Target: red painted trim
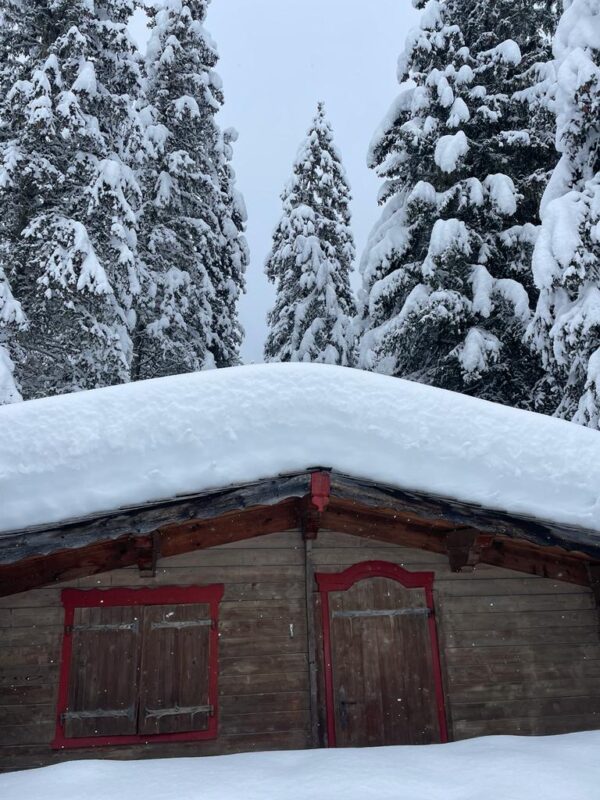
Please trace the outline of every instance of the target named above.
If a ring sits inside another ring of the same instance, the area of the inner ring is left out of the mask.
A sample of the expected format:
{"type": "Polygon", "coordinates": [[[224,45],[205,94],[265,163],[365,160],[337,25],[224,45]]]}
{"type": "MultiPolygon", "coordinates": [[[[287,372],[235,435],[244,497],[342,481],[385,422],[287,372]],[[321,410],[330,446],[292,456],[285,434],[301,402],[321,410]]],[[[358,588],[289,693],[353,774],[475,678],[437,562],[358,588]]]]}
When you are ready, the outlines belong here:
{"type": "Polygon", "coordinates": [[[326,719],[327,741],[327,747],[336,747],[335,715],[334,706],[334,692],[330,620],[329,597],[328,591],[321,590],[321,601],[323,620],[323,638],[325,682],[326,719]]]}
{"type": "Polygon", "coordinates": [[[435,687],[437,712],[440,734],[440,741],[445,744],[448,740],[445,706],[433,594],[434,572],[410,572],[393,563],[381,561],[368,561],[354,565],[339,573],[317,573],[315,577],[321,597],[325,680],[325,695],[327,726],[327,747],[336,747],[335,713],[334,706],[334,688],[331,641],[331,620],[329,602],[329,593],[333,591],[346,591],[359,581],[372,577],[382,577],[397,581],[406,588],[424,588],[427,606],[431,612],[428,623],[431,645],[433,673],[435,687]]]}
{"type": "Polygon", "coordinates": [[[434,572],[410,572],[398,565],[383,561],[368,561],[354,565],[339,573],[319,573],[315,575],[320,592],[339,591],[344,591],[350,588],[358,581],[369,577],[383,577],[397,581],[407,588],[424,588],[433,586],[434,572]]]}
{"type": "Polygon", "coordinates": [[[311,503],[317,508],[319,512],[323,513],[329,505],[331,488],[331,477],[329,472],[322,471],[311,473],[311,503]]]}
{"type": "Polygon", "coordinates": [[[55,749],[62,749],[116,745],[147,744],[155,742],[191,741],[213,739],[218,735],[218,609],[224,590],[222,583],[207,586],[173,587],[130,589],[96,589],[88,590],[64,589],[61,594],[65,615],[65,628],[62,645],[55,736],[51,746],[55,749]],[[213,623],[210,636],[209,675],[209,701],[215,712],[209,719],[207,730],[200,731],[152,735],[133,735],[69,738],[65,736],[62,715],[68,708],[69,684],[72,655],[72,627],[76,608],[178,604],[207,603],[210,607],[210,616],[213,623]]]}

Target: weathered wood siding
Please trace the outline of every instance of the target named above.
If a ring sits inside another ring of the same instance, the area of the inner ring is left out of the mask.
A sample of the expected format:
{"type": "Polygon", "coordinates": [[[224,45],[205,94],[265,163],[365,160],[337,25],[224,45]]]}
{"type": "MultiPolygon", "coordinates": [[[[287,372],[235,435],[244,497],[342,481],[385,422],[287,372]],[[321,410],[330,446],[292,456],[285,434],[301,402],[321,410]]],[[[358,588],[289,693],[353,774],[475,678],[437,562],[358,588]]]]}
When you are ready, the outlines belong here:
{"type": "MultiPolygon", "coordinates": [[[[309,747],[311,735],[304,545],[299,532],[289,532],[159,560],[156,578],[142,577],[135,567],[0,599],[0,769],[35,766],[65,759],[97,757],[121,758],[211,754],[243,751],[309,747]],[[211,741],[52,752],[48,744],[53,739],[63,617],[59,591],[66,586],[91,587],[191,585],[224,583],[225,593],[220,608],[219,738],[211,741]]],[[[547,734],[600,727],[600,649],[597,612],[591,590],[482,565],[472,574],[451,574],[445,557],[324,531],[312,545],[312,557],[315,571],[337,571],[364,560],[379,559],[401,564],[408,570],[433,570],[436,574],[435,594],[450,735],[454,739],[493,733],[547,734]]]]}
{"type": "Polygon", "coordinates": [[[600,653],[599,618],[592,592],[586,588],[483,565],[471,573],[452,573],[444,556],[370,541],[342,534],[322,532],[314,544],[313,557],[316,571],[338,571],[361,561],[379,559],[399,564],[410,571],[435,571],[434,592],[450,740],[495,734],[551,734],[600,728],[600,653]]]}
{"type": "Polygon", "coordinates": [[[160,560],[155,578],[142,577],[135,567],[0,599],[0,768],[7,769],[50,763],[67,758],[121,758],[228,753],[240,751],[307,747],[310,728],[304,569],[304,548],[300,533],[290,532],[160,560]],[[52,752],[48,746],[54,735],[56,700],[63,621],[60,593],[63,587],[98,588],[204,584],[223,583],[226,587],[219,611],[220,640],[219,645],[219,739],[202,742],[158,744],[52,752]]]}

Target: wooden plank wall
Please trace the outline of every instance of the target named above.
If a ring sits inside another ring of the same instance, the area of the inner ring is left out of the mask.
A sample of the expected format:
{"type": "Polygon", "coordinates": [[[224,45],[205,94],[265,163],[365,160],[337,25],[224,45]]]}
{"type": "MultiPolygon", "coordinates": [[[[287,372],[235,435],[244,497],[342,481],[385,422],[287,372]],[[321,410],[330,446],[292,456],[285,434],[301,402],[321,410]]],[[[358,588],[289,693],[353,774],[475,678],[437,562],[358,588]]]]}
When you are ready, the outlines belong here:
{"type": "MultiPolygon", "coordinates": [[[[75,758],[124,758],[208,754],[307,747],[310,742],[309,687],[305,603],[305,554],[300,532],[276,534],[159,561],[156,578],[140,577],[137,567],[0,599],[0,769],[15,769],[75,758]],[[53,734],[63,616],[59,595],[63,586],[92,587],[186,585],[224,582],[225,592],[220,611],[220,712],[219,739],[215,741],[52,752],[49,747],[53,734]]],[[[313,545],[312,557],[316,571],[338,571],[363,560],[380,559],[398,563],[410,570],[433,570],[436,574],[435,594],[451,737],[457,739],[490,734],[546,734],[600,728],[600,649],[597,612],[591,590],[482,565],[472,574],[451,574],[445,557],[331,532],[321,532],[313,545]]]]}
{"type": "Polygon", "coordinates": [[[411,571],[435,571],[435,599],[450,737],[457,740],[476,736],[498,734],[551,734],[600,728],[600,656],[599,615],[590,589],[480,564],[473,573],[451,573],[445,556],[375,542],[343,534],[322,531],[314,544],[313,557],[316,572],[338,571],[358,562],[373,559],[391,561],[411,571]]]}
{"type": "Polygon", "coordinates": [[[0,599],[0,769],[14,769],[76,758],[130,758],[227,753],[242,751],[303,748],[308,746],[310,727],[303,541],[299,532],[289,532],[160,560],[155,578],[141,577],[137,568],[125,569],[57,586],[0,599]],[[59,594],[63,587],[96,588],[178,585],[198,585],[224,582],[225,592],[220,608],[219,739],[181,744],[162,744],[52,752],[48,746],[54,734],[54,721],[63,617],[59,594]]]}

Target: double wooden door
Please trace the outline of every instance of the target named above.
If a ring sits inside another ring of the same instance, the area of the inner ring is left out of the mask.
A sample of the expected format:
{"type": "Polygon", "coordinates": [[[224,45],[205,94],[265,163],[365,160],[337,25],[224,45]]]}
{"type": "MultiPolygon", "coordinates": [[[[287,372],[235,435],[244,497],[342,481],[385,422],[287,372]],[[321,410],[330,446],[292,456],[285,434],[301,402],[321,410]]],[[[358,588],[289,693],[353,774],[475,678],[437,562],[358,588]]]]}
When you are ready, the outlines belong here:
{"type": "Polygon", "coordinates": [[[435,743],[446,739],[436,634],[431,597],[432,574],[427,573],[411,574],[394,565],[381,562],[366,562],[337,575],[323,574],[317,576],[322,596],[328,736],[330,746],[373,746],[435,743]]]}

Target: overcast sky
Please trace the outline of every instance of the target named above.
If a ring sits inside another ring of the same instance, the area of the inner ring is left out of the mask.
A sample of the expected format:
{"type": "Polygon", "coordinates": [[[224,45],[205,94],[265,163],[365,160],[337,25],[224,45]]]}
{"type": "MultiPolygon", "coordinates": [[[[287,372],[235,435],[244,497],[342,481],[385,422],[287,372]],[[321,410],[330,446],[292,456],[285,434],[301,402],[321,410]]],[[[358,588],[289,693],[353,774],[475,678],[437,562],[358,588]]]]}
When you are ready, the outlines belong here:
{"type": "MultiPolygon", "coordinates": [[[[295,154],[320,100],[324,100],[353,190],[353,225],[359,256],[378,213],[376,198],[379,182],[366,165],[366,154],[370,139],[397,92],[396,63],[409,30],[419,19],[409,0],[261,0],[212,0],[206,24],[217,44],[221,59],[218,70],[223,79],[226,102],[219,119],[223,127],[235,126],[241,136],[236,144],[234,164],[240,189],[245,198],[249,216],[247,236],[252,256],[247,278],[247,293],[241,303],[241,318],[247,334],[243,354],[246,361],[260,361],[266,332],[265,316],[273,300],[273,292],[264,275],[263,266],[280,213],[280,194],[290,174],[295,154]]],[[[133,27],[134,36],[143,43],[144,33],[139,21],[133,27]]]]}

